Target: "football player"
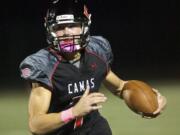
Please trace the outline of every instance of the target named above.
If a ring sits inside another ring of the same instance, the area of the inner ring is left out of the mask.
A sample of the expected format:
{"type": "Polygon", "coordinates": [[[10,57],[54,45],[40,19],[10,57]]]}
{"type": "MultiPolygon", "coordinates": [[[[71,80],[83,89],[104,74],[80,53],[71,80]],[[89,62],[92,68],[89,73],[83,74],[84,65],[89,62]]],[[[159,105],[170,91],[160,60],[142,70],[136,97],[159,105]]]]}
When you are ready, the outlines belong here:
{"type": "MultiPolygon", "coordinates": [[[[127,82],[121,79],[111,71],[110,64],[112,62],[113,56],[109,42],[104,38],[100,36],[90,36],[89,30],[91,22],[91,17],[85,4],[79,0],[56,0],[51,5],[47,12],[45,19],[45,27],[47,31],[47,39],[49,46],[40,50],[24,59],[20,65],[21,75],[24,79],[30,81],[32,88],[29,100],[29,104],[28,108],[29,112],[29,126],[30,130],[33,134],[58,135],[111,135],[112,133],[109,125],[105,118],[100,114],[98,110],[107,99],[104,94],[100,93],[99,90],[102,83],[106,85],[108,89],[112,91],[115,95],[120,96],[123,85],[127,82]]],[[[158,114],[162,109],[165,105],[165,100],[161,99],[158,110],[154,113],[158,114]]]]}

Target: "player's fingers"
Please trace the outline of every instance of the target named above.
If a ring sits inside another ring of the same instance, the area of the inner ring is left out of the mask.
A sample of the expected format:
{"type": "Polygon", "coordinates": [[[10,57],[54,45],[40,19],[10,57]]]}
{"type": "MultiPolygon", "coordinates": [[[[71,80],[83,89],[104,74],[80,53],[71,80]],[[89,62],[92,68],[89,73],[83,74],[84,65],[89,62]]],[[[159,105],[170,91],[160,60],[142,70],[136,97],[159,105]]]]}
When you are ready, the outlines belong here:
{"type": "Polygon", "coordinates": [[[90,90],[88,89],[87,88],[82,96],[83,97],[89,96],[88,95],[90,90]]]}
{"type": "Polygon", "coordinates": [[[107,98],[105,97],[94,97],[96,98],[91,98],[90,102],[91,102],[92,105],[95,104],[103,103],[106,102],[107,98]]]}
{"type": "Polygon", "coordinates": [[[158,99],[161,95],[162,96],[158,90],[153,88],[152,89],[155,94],[156,94],[156,95],[158,99]]]}
{"type": "Polygon", "coordinates": [[[87,96],[89,96],[89,98],[98,97],[104,97],[106,96],[102,93],[101,93],[93,92],[95,93],[91,93],[87,96]]]}
{"type": "Polygon", "coordinates": [[[155,114],[161,113],[164,109],[165,109],[167,101],[165,97],[160,95],[158,98],[158,102],[159,106],[157,110],[154,112],[152,113],[155,114]]]}
{"type": "Polygon", "coordinates": [[[128,84],[128,81],[122,81],[122,86],[120,87],[121,91],[127,82],[128,84]]]}
{"type": "Polygon", "coordinates": [[[162,107],[161,107],[163,111],[166,107],[167,103],[167,99],[163,96],[162,97],[162,107]]]}
{"type": "Polygon", "coordinates": [[[158,106],[159,105],[157,110],[154,112],[152,113],[154,114],[157,115],[155,114],[160,114],[164,109],[166,107],[166,103],[167,101],[165,97],[160,94],[158,90],[153,88],[152,90],[156,93],[158,102],[158,106]]]}
{"type": "Polygon", "coordinates": [[[157,89],[153,88],[152,89],[155,93],[159,93],[159,91],[157,89]]]}
{"type": "Polygon", "coordinates": [[[154,117],[142,115],[142,118],[150,119],[154,118],[154,117]]]}
{"type": "Polygon", "coordinates": [[[93,105],[92,107],[91,105],[91,110],[97,110],[102,108],[102,105],[93,105]]]}

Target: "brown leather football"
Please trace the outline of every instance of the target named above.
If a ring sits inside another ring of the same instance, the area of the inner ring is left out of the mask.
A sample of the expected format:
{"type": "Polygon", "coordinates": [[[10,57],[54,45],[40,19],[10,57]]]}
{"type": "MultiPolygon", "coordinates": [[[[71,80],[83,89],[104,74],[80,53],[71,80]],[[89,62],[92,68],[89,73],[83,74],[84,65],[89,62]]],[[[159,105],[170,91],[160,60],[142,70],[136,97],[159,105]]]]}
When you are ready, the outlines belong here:
{"type": "Polygon", "coordinates": [[[122,90],[123,90],[122,96],[123,96],[125,102],[130,109],[136,113],[141,114],[144,116],[156,117],[155,116],[153,113],[158,107],[157,95],[156,94],[152,89],[152,87],[146,83],[141,81],[135,80],[131,80],[126,83],[125,84],[122,90]]]}

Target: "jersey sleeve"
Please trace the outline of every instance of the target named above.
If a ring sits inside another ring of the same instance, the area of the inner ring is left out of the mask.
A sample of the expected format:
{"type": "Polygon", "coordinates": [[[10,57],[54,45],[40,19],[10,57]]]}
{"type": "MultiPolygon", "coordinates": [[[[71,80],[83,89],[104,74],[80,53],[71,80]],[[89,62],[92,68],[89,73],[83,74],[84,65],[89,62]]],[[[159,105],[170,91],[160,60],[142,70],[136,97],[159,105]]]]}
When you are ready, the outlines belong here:
{"type": "MultiPolygon", "coordinates": [[[[48,53],[48,51],[42,50],[41,51],[35,54],[29,56],[22,61],[19,68],[20,68],[20,74],[23,79],[33,82],[39,82],[51,88],[52,88],[51,75],[51,74],[53,71],[53,66],[54,64],[52,59],[51,61],[48,53]]],[[[55,58],[54,61],[55,63],[55,58]]]]}
{"type": "Polygon", "coordinates": [[[113,55],[112,51],[111,46],[108,40],[100,36],[94,36],[90,38],[90,41],[88,47],[87,45],[88,50],[92,51],[94,52],[102,58],[103,58],[104,61],[108,64],[112,64],[113,59],[113,55]]]}

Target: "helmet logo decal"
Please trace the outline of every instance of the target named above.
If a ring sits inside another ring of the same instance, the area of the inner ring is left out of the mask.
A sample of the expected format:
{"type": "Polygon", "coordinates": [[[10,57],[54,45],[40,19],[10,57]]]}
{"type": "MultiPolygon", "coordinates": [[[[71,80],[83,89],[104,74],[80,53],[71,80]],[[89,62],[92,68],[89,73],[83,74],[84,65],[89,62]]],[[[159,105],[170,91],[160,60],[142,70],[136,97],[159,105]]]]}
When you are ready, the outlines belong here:
{"type": "Polygon", "coordinates": [[[70,20],[74,20],[74,15],[60,15],[56,16],[56,21],[70,20]]]}

